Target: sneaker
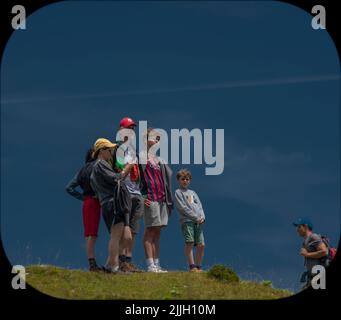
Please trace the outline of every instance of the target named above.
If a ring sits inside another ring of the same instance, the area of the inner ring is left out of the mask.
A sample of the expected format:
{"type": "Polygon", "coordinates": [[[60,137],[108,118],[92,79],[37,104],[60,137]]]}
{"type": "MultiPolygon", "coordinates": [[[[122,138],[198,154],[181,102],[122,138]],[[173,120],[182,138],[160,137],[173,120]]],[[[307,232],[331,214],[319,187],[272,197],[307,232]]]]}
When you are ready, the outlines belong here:
{"type": "Polygon", "coordinates": [[[104,266],[103,265],[102,270],[103,272],[107,273],[111,273],[112,272],[111,269],[108,268],[104,266]]]}
{"type": "Polygon", "coordinates": [[[160,266],[156,266],[157,272],[162,273],[167,273],[168,271],[164,269],[163,270],[160,266]]]}
{"type": "Polygon", "coordinates": [[[159,272],[157,267],[155,265],[151,265],[147,267],[147,272],[152,272],[156,273],[159,272]]]}
{"type": "Polygon", "coordinates": [[[112,267],[110,267],[104,266],[103,269],[104,272],[112,274],[122,273],[122,271],[118,269],[116,269],[112,267]]]}
{"type": "Polygon", "coordinates": [[[199,272],[199,268],[198,270],[195,266],[193,269],[192,267],[189,271],[189,272],[193,272],[194,273],[199,272]]]}

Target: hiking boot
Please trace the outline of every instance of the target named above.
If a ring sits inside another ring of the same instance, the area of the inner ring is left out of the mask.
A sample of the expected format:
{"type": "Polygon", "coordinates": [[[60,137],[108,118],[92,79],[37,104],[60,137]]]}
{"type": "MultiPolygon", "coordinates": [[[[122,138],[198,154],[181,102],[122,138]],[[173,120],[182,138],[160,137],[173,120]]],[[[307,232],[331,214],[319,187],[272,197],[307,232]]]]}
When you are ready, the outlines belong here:
{"type": "Polygon", "coordinates": [[[126,263],[121,261],[119,261],[119,270],[123,272],[125,272],[127,268],[126,263]]]}
{"type": "Polygon", "coordinates": [[[103,268],[100,267],[96,265],[94,266],[90,266],[89,269],[90,272],[98,272],[103,271],[103,268]]]}
{"type": "Polygon", "coordinates": [[[91,258],[88,259],[89,265],[89,271],[93,272],[100,271],[101,271],[101,268],[97,265],[96,260],[97,259],[91,258]]]}
{"type": "Polygon", "coordinates": [[[119,267],[119,271],[128,273],[132,272],[129,263],[125,262],[121,262],[119,267]]]}
{"type": "Polygon", "coordinates": [[[143,271],[141,270],[136,266],[132,263],[127,262],[128,267],[130,271],[130,272],[134,272],[139,273],[143,271]]]}

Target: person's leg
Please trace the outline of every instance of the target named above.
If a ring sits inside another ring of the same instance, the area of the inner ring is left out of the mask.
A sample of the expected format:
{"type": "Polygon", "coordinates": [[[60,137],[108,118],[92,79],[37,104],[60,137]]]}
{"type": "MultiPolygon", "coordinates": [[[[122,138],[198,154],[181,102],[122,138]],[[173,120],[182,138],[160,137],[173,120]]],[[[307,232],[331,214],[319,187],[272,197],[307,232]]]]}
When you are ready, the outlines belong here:
{"type": "Polygon", "coordinates": [[[155,230],[155,237],[154,244],[155,248],[154,255],[154,262],[157,267],[161,272],[166,270],[162,269],[160,265],[160,242],[161,230],[162,228],[167,226],[168,224],[168,216],[169,214],[167,205],[163,202],[158,204],[159,214],[159,225],[155,230]]]}
{"type": "Polygon", "coordinates": [[[125,256],[126,254],[126,261],[131,264],[133,254],[133,250],[135,242],[136,235],[138,234],[140,226],[140,220],[143,216],[144,212],[144,198],[140,195],[133,195],[132,198],[132,202],[131,219],[130,224],[132,235],[132,239],[127,242],[125,256]]]}
{"type": "MultiPolygon", "coordinates": [[[[131,235],[131,239],[122,240],[123,244],[122,245],[124,248],[123,252],[122,250],[122,255],[124,255],[124,261],[130,263],[132,258],[132,252],[134,244],[135,233],[133,228],[131,224],[130,227],[131,235]]],[[[132,222],[133,221],[129,222],[132,223],[132,222]]]]}
{"type": "Polygon", "coordinates": [[[156,202],[150,202],[150,204],[144,207],[144,222],[145,228],[144,237],[143,241],[147,268],[147,270],[152,272],[156,272],[156,268],[154,264],[155,240],[155,225],[158,221],[158,208],[156,202]]]}
{"type": "Polygon", "coordinates": [[[153,234],[152,246],[153,248],[153,262],[157,272],[167,272],[166,270],[161,268],[160,261],[159,256],[160,258],[160,239],[161,227],[157,226],[159,227],[154,227],[153,234]]]}
{"type": "Polygon", "coordinates": [[[121,249],[123,246],[120,242],[120,251],[119,256],[120,266],[120,270],[124,272],[141,272],[141,270],[135,266],[132,262],[132,251],[134,243],[135,237],[136,237],[134,233],[132,233],[132,238],[133,239],[124,241],[124,248],[122,251],[121,249]]]}
{"type": "Polygon", "coordinates": [[[194,238],[194,223],[192,222],[187,222],[182,224],[181,228],[185,243],[185,254],[186,258],[190,271],[195,271],[197,270],[194,262],[193,254],[194,238]]]}
{"type": "Polygon", "coordinates": [[[95,259],[95,251],[96,237],[92,236],[89,236],[85,238],[86,240],[86,254],[88,259],[95,259]]]}
{"type": "Polygon", "coordinates": [[[160,243],[161,227],[157,226],[159,227],[155,227],[154,231],[154,235],[153,242],[154,246],[153,259],[159,259],[160,255],[160,243]]]}
{"type": "Polygon", "coordinates": [[[92,271],[97,271],[102,270],[100,269],[102,268],[98,267],[95,256],[95,249],[96,237],[90,236],[89,236],[85,238],[86,240],[86,252],[88,260],[89,266],[89,270],[92,271]]]}
{"type": "Polygon", "coordinates": [[[202,266],[202,263],[204,255],[204,249],[205,245],[202,243],[203,244],[198,244],[196,247],[195,264],[197,269],[200,270],[201,270],[202,266]]]}
{"type": "Polygon", "coordinates": [[[119,242],[119,260],[120,264],[125,262],[126,258],[126,254],[125,241],[121,238],[119,242]]]}
{"type": "Polygon", "coordinates": [[[195,261],[196,267],[200,272],[202,268],[202,263],[204,255],[204,251],[205,245],[203,231],[203,226],[198,224],[195,224],[194,227],[194,239],[196,246],[196,250],[195,261]]]}
{"type": "Polygon", "coordinates": [[[130,258],[130,259],[132,258],[133,250],[134,245],[136,236],[133,232],[132,234],[132,239],[128,241],[127,242],[127,246],[125,251],[125,255],[127,259],[126,261],[128,262],[132,262],[127,260],[130,258]]]}
{"type": "Polygon", "coordinates": [[[98,199],[91,197],[86,197],[83,203],[83,220],[86,245],[86,254],[88,259],[89,265],[89,271],[96,271],[100,270],[97,264],[95,257],[95,246],[98,233],[100,217],[100,205],[98,199]]]}
{"type": "Polygon", "coordinates": [[[154,266],[153,255],[153,250],[154,232],[153,227],[148,227],[145,229],[143,243],[144,241],[144,247],[146,262],[148,270],[149,269],[151,269],[156,266],[154,266]]]}
{"type": "Polygon", "coordinates": [[[155,266],[160,270],[162,270],[160,263],[160,243],[161,227],[155,227],[154,240],[154,244],[153,249],[154,247],[153,253],[153,257],[155,266]]]}
{"type": "Polygon", "coordinates": [[[148,227],[145,229],[144,236],[144,240],[143,238],[144,243],[145,257],[146,259],[153,258],[153,227],[148,227]]]}
{"type": "Polygon", "coordinates": [[[190,269],[191,270],[195,268],[195,265],[193,255],[193,242],[186,242],[185,245],[185,254],[188,264],[188,265],[190,269]]]}
{"type": "Polygon", "coordinates": [[[122,236],[124,226],[122,222],[115,224],[111,227],[110,239],[109,241],[108,252],[109,250],[108,259],[106,264],[106,268],[108,268],[114,271],[117,271],[119,266],[118,256],[119,254],[119,242],[122,236]]]}

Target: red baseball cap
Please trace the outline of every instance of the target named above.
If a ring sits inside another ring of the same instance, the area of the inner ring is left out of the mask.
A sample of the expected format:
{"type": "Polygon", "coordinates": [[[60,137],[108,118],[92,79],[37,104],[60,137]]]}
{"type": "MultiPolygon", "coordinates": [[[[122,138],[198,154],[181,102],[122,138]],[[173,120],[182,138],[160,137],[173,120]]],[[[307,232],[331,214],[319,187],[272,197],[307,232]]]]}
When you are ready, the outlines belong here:
{"type": "Polygon", "coordinates": [[[123,118],[120,122],[120,127],[127,128],[129,128],[131,126],[136,126],[136,124],[131,118],[127,117],[123,118]]]}

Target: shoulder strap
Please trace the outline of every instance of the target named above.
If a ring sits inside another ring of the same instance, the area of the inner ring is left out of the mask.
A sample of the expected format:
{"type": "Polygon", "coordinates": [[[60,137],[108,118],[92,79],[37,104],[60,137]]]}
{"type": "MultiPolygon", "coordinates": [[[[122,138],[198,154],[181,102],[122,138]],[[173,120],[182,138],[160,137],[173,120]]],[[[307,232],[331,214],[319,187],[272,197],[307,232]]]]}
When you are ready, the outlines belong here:
{"type": "Polygon", "coordinates": [[[325,236],[321,236],[321,238],[323,242],[327,247],[329,249],[331,246],[329,238],[328,238],[325,236]]]}

